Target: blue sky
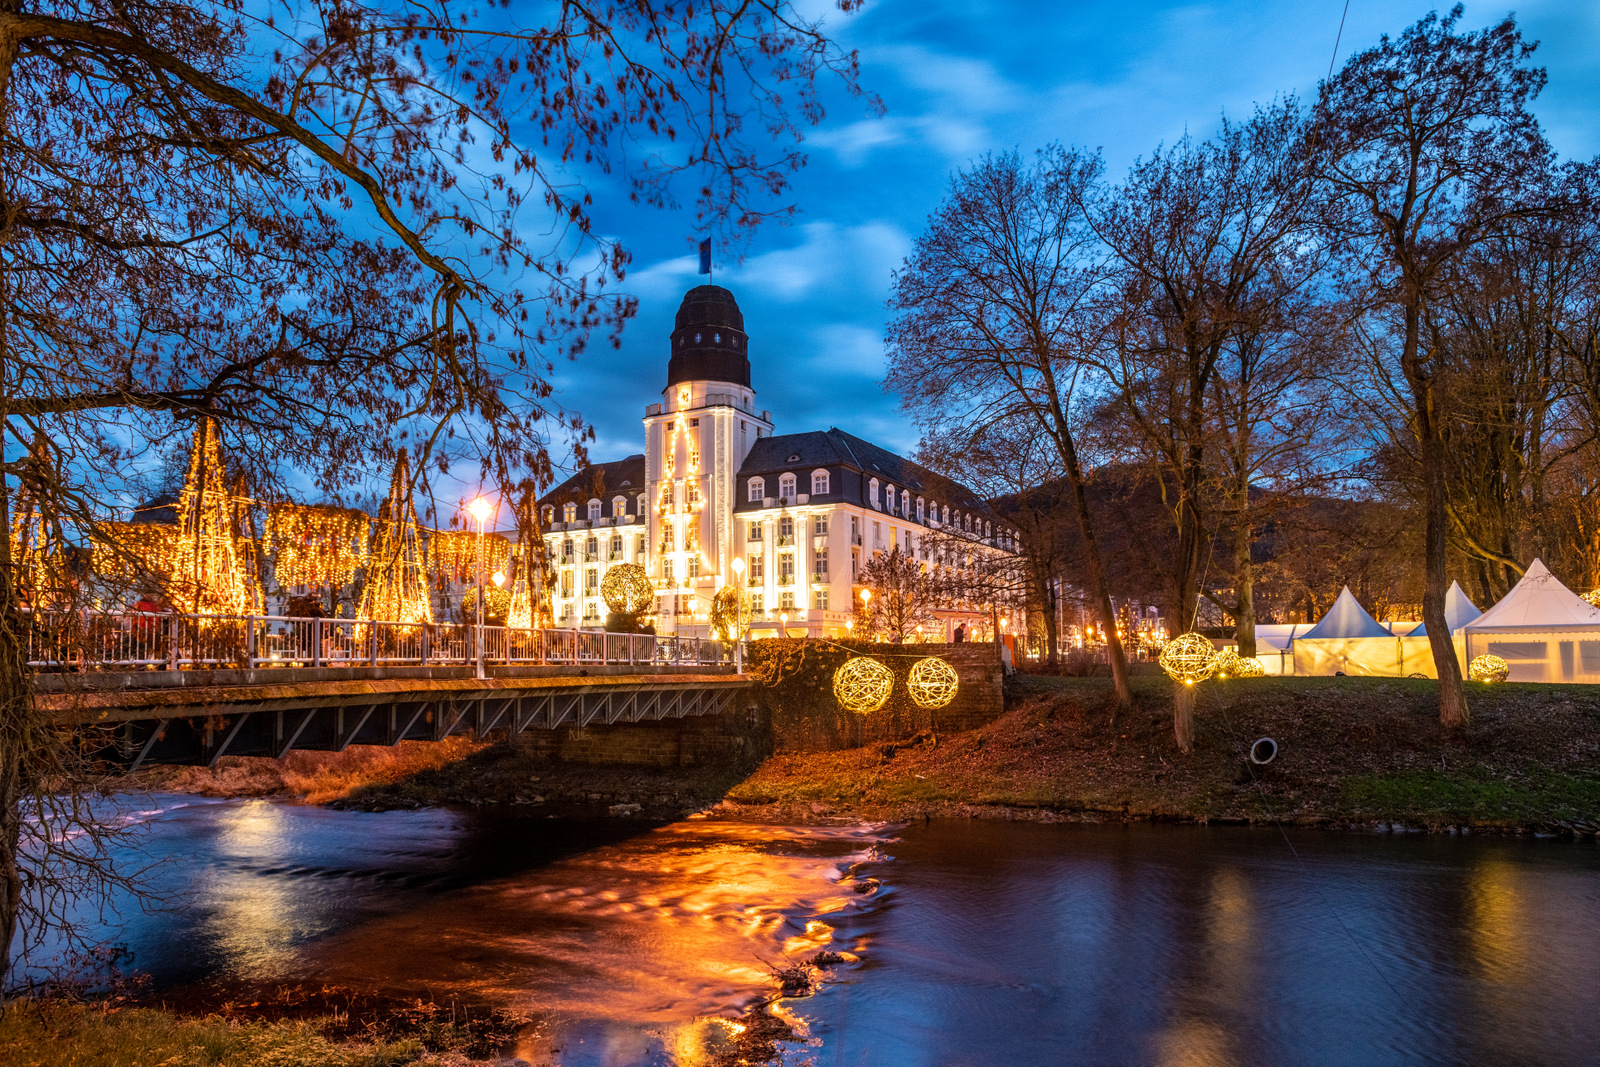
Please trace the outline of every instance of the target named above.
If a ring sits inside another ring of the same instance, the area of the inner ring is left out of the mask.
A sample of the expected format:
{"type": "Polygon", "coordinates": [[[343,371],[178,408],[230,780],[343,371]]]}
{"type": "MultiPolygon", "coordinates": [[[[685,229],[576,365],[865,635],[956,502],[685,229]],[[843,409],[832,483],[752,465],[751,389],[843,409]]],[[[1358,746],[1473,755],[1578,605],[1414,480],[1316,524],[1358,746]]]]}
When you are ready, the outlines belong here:
{"type": "MultiPolygon", "coordinates": [[[[857,102],[834,100],[825,123],[807,133],[810,162],[793,190],[801,212],[791,225],[763,227],[741,262],[718,262],[715,281],[733,290],[746,316],[755,389],[782,433],[839,426],[890,449],[911,453],[917,435],[881,386],[889,279],[945,190],[948,174],[990,149],[1030,151],[1053,140],[1103,149],[1113,177],[1160,142],[1212,132],[1221,114],[1246,114],[1253,104],[1290,90],[1310,99],[1332,58],[1344,0],[1185,3],[1150,0],[948,0],[870,0],[861,14],[827,16],[834,37],[861,52],[863,84],[882,98],[887,114],[870,118],[857,102]]],[[[609,212],[602,203],[597,219],[635,255],[624,289],[640,298],[640,314],[628,325],[620,352],[601,346],[555,370],[560,402],[595,426],[594,459],[618,458],[642,449],[641,415],[665,385],[668,334],[682,291],[700,282],[691,245],[693,214],[643,209],[609,212]]],[[[1570,159],[1600,155],[1600,4],[1591,0],[1539,0],[1516,5],[1469,3],[1463,23],[1475,29],[1513,10],[1551,78],[1535,108],[1557,152],[1570,159]]],[[[1414,22],[1430,8],[1427,4],[1351,0],[1337,62],[1414,22]]]]}

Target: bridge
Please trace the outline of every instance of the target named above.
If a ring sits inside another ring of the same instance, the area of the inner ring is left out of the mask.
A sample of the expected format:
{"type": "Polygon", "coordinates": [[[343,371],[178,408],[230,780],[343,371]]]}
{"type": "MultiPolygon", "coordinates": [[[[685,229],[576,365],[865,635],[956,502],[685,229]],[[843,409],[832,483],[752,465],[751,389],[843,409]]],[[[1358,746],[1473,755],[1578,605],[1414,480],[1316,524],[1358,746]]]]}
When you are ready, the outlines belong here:
{"type": "Polygon", "coordinates": [[[403,740],[439,740],[469,731],[474,735],[715,715],[743,706],[750,680],[736,671],[730,646],[713,640],[579,630],[526,629],[446,623],[402,624],[364,620],[128,613],[77,613],[34,627],[29,651],[38,702],[60,722],[106,730],[110,757],[131,770],[149,763],[213,764],[224,755],[282,756],[295,749],[340,751],[353,744],[393,745],[403,740]]]}

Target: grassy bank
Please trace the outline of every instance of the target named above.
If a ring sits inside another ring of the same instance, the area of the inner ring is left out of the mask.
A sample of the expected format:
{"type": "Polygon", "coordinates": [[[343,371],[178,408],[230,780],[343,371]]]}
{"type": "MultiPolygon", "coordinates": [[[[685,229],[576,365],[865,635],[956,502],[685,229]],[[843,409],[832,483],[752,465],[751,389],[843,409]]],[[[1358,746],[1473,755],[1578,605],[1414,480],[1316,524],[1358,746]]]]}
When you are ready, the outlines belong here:
{"type": "Polygon", "coordinates": [[[839,813],[891,819],[935,815],[1281,821],[1302,825],[1399,824],[1409,827],[1594,832],[1600,825],[1600,690],[1589,686],[1471,685],[1472,721],[1463,731],[1447,731],[1438,726],[1434,683],[1420,680],[1356,678],[1268,678],[1207,683],[1199,695],[1197,745],[1192,755],[1178,753],[1171,732],[1171,685],[1163,677],[1136,678],[1137,707],[1110,722],[1108,680],[1025,678],[1018,706],[980,730],[837,752],[778,754],[729,792],[731,802],[775,818],[839,813]],[[1266,735],[1278,741],[1279,755],[1269,766],[1256,767],[1245,759],[1251,742],[1266,735]]]}

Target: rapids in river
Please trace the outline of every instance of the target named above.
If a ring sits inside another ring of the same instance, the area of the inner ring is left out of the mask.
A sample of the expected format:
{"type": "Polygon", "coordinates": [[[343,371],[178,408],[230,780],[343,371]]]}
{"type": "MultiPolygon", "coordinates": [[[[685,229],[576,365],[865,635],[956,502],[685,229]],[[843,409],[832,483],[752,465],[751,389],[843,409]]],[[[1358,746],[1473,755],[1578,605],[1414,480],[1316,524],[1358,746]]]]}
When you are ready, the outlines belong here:
{"type": "Polygon", "coordinates": [[[787,826],[700,818],[664,825],[446,810],[347,813],[284,802],[157,795],[140,814],[155,910],[125,904],[105,927],[161,992],[319,982],[404,996],[460,997],[527,1013],[538,1021],[510,1054],[563,1067],[693,1066],[724,1041],[746,1011],[778,996],[773,972],[833,951],[844,962],[821,969],[814,996],[776,999],[772,1010],[795,1027],[785,1062],[880,1067],[1064,1064],[1218,1065],[1589,1064],[1600,1062],[1600,848],[1591,842],[1181,826],[956,822],[787,826]]]}

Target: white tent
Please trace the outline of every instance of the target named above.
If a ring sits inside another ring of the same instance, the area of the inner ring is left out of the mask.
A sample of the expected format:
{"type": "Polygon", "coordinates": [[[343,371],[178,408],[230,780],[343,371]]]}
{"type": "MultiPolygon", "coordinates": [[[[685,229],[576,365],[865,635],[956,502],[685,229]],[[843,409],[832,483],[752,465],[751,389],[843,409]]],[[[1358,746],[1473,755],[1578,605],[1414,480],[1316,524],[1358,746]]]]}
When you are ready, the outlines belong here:
{"type": "Polygon", "coordinates": [[[1482,654],[1498,655],[1509,663],[1511,681],[1568,681],[1600,683],[1600,610],[1573,594],[1536,558],[1514,588],[1500,601],[1464,626],[1465,656],[1468,661],[1482,654]]]}
{"type": "Polygon", "coordinates": [[[1370,675],[1400,677],[1416,674],[1436,676],[1426,637],[1397,636],[1367,613],[1346,586],[1324,617],[1309,631],[1293,639],[1294,673],[1298,675],[1370,675]]]}
{"type": "MultiPolygon", "coordinates": [[[[1459,582],[1453,581],[1446,595],[1445,612],[1447,627],[1453,635],[1483,614],[1460,587],[1459,582]]],[[[1426,636],[1425,623],[1410,631],[1410,636],[1426,636]]]]}
{"type": "Polygon", "coordinates": [[[1296,634],[1309,631],[1313,625],[1309,623],[1278,624],[1259,623],[1254,627],[1257,653],[1256,658],[1262,665],[1267,675],[1294,674],[1292,642],[1296,634]]]}

